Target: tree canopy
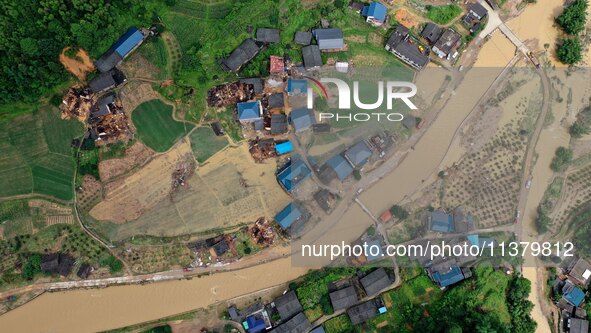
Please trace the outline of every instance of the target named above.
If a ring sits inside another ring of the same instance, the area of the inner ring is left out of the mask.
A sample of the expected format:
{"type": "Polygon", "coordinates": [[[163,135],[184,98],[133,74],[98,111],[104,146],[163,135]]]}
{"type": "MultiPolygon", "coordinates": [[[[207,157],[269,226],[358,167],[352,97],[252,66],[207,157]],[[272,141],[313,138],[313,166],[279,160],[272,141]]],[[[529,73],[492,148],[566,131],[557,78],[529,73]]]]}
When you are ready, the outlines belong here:
{"type": "Polygon", "coordinates": [[[560,61],[565,64],[574,64],[582,60],[582,51],[583,51],[581,43],[578,38],[567,38],[562,40],[557,49],[557,56],[560,61]]]}
{"type": "Polygon", "coordinates": [[[564,9],[563,13],[556,18],[556,21],[558,24],[566,33],[575,35],[581,32],[585,29],[586,19],[586,13],[588,5],[588,0],[575,0],[564,9]]]}
{"type": "Polygon", "coordinates": [[[3,18],[0,23],[0,104],[19,100],[33,101],[67,79],[68,75],[58,58],[61,51],[65,46],[82,47],[95,57],[104,52],[129,25],[150,21],[151,13],[146,7],[145,2],[138,0],[8,0],[0,2],[0,8],[3,18]]]}

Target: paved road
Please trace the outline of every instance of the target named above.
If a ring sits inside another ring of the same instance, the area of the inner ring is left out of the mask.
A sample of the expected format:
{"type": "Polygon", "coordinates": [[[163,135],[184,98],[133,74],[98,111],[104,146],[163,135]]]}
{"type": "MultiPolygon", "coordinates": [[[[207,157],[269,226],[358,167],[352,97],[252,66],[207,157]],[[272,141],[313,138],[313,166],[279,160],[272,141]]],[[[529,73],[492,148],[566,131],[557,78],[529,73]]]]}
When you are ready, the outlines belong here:
{"type": "Polygon", "coordinates": [[[484,29],[480,32],[479,37],[483,39],[492,34],[495,30],[499,29],[517,48],[520,51],[526,55],[528,55],[530,51],[526,45],[519,38],[501,19],[499,13],[492,8],[487,2],[483,0],[477,1],[486,8],[488,12],[488,22],[484,29]]]}

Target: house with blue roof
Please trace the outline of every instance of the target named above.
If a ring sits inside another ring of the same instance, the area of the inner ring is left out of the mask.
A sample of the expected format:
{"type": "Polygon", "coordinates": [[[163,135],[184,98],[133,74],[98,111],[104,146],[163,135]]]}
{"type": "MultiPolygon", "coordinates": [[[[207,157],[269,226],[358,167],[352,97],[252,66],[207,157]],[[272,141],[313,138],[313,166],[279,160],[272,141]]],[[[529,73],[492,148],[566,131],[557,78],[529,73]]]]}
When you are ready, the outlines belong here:
{"type": "Polygon", "coordinates": [[[469,273],[469,269],[466,269],[466,273],[459,267],[454,259],[450,259],[432,266],[427,269],[428,274],[433,281],[435,283],[441,288],[445,288],[459,282],[472,275],[470,271],[469,273]]]}
{"type": "Polygon", "coordinates": [[[262,106],[260,101],[254,101],[252,102],[245,102],[237,103],[238,120],[242,123],[247,123],[256,122],[257,120],[261,120],[263,112],[262,110],[262,106]]]}
{"type": "Polygon", "coordinates": [[[291,111],[289,115],[289,121],[293,127],[296,133],[304,131],[310,129],[316,122],[313,111],[305,108],[302,108],[291,111]]]}
{"type": "Polygon", "coordinates": [[[342,181],[346,179],[353,172],[353,168],[341,154],[338,154],[328,160],[326,163],[336,174],[338,178],[342,181]]]}
{"type": "Polygon", "coordinates": [[[455,229],[454,224],[453,215],[440,210],[436,210],[431,212],[430,219],[430,229],[435,232],[446,233],[452,233],[455,229]]]}
{"type": "Polygon", "coordinates": [[[265,331],[266,327],[266,323],[265,322],[262,318],[258,318],[254,315],[252,315],[247,317],[245,321],[242,323],[245,330],[250,333],[259,333],[265,331]]]}
{"type": "Polygon", "coordinates": [[[308,81],[306,80],[292,79],[288,79],[286,90],[287,94],[290,96],[305,96],[307,95],[308,85],[308,81]]]}
{"type": "Polygon", "coordinates": [[[287,142],[280,143],[275,146],[276,151],[278,155],[280,155],[288,153],[292,151],[293,151],[293,145],[291,141],[285,141],[287,142]]]}
{"type": "Polygon", "coordinates": [[[142,44],[146,37],[137,27],[131,27],[112,45],[110,49],[97,60],[95,64],[98,69],[101,73],[107,72],[114,68],[118,65],[138,47],[142,44]]]}
{"type": "Polygon", "coordinates": [[[467,238],[468,242],[469,241],[470,245],[475,246],[479,248],[487,248],[496,247],[497,245],[496,239],[488,237],[481,237],[477,234],[472,234],[474,235],[468,235],[467,238]]]}
{"type": "Polygon", "coordinates": [[[284,189],[286,191],[290,193],[300,185],[302,181],[309,177],[311,175],[311,171],[302,160],[293,158],[277,175],[277,179],[279,183],[284,189]]]}
{"type": "Polygon", "coordinates": [[[275,216],[275,219],[284,230],[288,229],[293,223],[301,219],[302,219],[303,215],[299,207],[295,203],[290,203],[281,211],[275,216]]]}
{"type": "Polygon", "coordinates": [[[362,16],[366,17],[366,22],[370,23],[374,25],[381,25],[385,23],[387,15],[387,10],[386,6],[378,2],[375,1],[370,4],[365,6],[362,11],[362,16]]]}
{"type": "Polygon", "coordinates": [[[564,286],[562,290],[562,298],[568,302],[570,304],[576,307],[577,307],[583,302],[585,298],[585,294],[579,287],[575,286],[572,282],[568,281],[567,281],[564,286]]]}

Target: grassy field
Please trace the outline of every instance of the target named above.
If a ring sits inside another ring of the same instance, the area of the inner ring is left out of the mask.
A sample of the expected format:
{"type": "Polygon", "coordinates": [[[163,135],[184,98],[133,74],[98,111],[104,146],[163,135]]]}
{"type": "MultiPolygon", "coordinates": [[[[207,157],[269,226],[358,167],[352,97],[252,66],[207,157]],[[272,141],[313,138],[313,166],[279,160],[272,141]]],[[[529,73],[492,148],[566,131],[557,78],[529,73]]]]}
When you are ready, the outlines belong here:
{"type": "Polygon", "coordinates": [[[172,107],[159,100],[152,100],[139,105],[132,114],[132,119],[137,131],[139,138],[149,147],[158,152],[163,152],[172,147],[174,143],[178,141],[183,136],[187,134],[195,125],[176,121],[172,117],[172,107]]]}
{"type": "Polygon", "coordinates": [[[202,163],[218,151],[227,146],[228,142],[226,137],[217,137],[210,127],[199,127],[194,130],[190,135],[191,148],[195,157],[198,162],[202,163]]]}
{"type": "Polygon", "coordinates": [[[35,193],[51,196],[63,200],[71,200],[73,196],[72,185],[75,164],[72,152],[71,143],[72,139],[84,133],[82,124],[74,120],[61,120],[56,109],[49,107],[15,119],[9,123],[0,124],[0,196],[10,196],[35,193]]]}
{"type": "Polygon", "coordinates": [[[323,323],[323,327],[327,333],[348,333],[353,330],[353,326],[349,317],[347,314],[342,314],[329,320],[323,323]]]}

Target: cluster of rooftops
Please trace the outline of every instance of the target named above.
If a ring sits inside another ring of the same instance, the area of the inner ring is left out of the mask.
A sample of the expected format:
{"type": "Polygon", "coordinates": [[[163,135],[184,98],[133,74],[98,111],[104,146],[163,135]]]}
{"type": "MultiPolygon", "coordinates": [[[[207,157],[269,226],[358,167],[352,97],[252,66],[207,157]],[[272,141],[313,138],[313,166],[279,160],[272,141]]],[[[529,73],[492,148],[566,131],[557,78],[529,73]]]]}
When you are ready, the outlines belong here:
{"type": "MultiPolygon", "coordinates": [[[[434,23],[427,23],[421,33],[421,37],[425,40],[431,48],[422,44],[410,34],[409,29],[399,24],[390,36],[386,44],[385,48],[413,68],[420,70],[429,63],[430,49],[440,58],[451,60],[457,58],[457,49],[461,44],[461,40],[462,36],[451,28],[447,28],[443,29],[434,23]]],[[[487,9],[478,3],[473,3],[463,20],[465,22],[470,22],[471,32],[475,31],[480,28],[480,21],[487,16],[487,9]]]]}
{"type": "Polygon", "coordinates": [[[556,304],[561,311],[561,331],[572,333],[585,333],[589,332],[589,324],[584,304],[587,295],[585,291],[588,288],[591,277],[591,265],[587,260],[580,258],[580,259],[571,261],[571,263],[562,268],[562,273],[556,276],[553,286],[553,293],[560,296],[556,304]]]}
{"type": "MultiPolygon", "coordinates": [[[[317,333],[325,332],[321,325],[311,330],[312,324],[307,318],[295,291],[291,290],[276,298],[269,304],[265,305],[257,303],[239,311],[235,306],[231,306],[228,310],[231,319],[235,321],[241,321],[244,328],[248,333],[258,333],[267,331],[278,333],[298,333],[308,331],[317,333]],[[280,320],[273,320],[269,313],[277,313],[280,320]]],[[[332,307],[335,311],[346,310],[353,324],[359,324],[378,315],[387,311],[380,296],[375,297],[378,293],[387,288],[393,283],[393,279],[384,268],[378,268],[367,274],[360,272],[352,277],[329,285],[329,296],[332,307]],[[359,301],[370,297],[374,298],[361,302],[359,301]]]]}

